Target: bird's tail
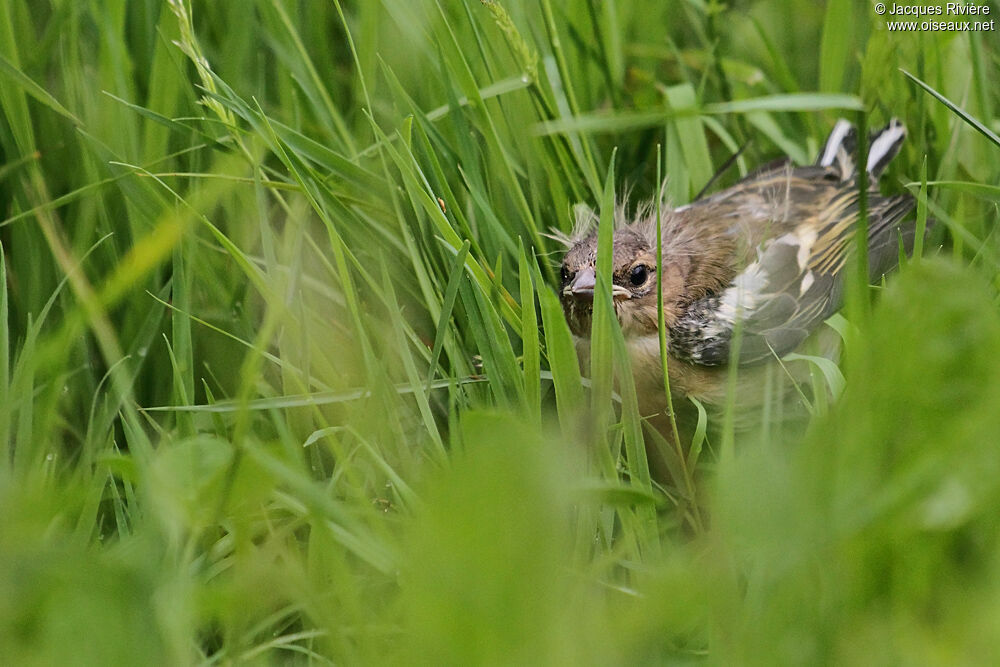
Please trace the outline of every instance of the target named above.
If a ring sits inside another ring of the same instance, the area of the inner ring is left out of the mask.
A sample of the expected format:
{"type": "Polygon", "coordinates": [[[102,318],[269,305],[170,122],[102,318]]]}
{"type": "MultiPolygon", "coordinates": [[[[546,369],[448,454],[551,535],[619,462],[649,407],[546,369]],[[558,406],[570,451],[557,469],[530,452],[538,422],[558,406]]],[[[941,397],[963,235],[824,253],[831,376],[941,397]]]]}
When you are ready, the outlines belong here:
{"type": "MultiPolygon", "coordinates": [[[[849,179],[856,173],[857,129],[847,120],[841,119],[834,126],[817,160],[817,165],[837,168],[843,180],[849,179]]],[[[876,181],[898,152],[906,135],[905,126],[897,119],[893,118],[886,127],[872,133],[869,139],[869,150],[866,168],[872,181],[876,181]]]]}

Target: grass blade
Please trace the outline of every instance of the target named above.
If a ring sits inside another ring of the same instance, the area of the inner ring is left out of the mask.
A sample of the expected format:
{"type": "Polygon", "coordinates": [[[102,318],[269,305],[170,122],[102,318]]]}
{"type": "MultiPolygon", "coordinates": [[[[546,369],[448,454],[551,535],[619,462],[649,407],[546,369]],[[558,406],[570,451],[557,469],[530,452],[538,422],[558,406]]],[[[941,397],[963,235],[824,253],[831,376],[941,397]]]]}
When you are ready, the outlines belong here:
{"type": "Polygon", "coordinates": [[[977,131],[998,147],[1000,147],[1000,137],[981,122],[963,109],[922,80],[904,69],[899,70],[908,78],[930,94],[977,131]]]}

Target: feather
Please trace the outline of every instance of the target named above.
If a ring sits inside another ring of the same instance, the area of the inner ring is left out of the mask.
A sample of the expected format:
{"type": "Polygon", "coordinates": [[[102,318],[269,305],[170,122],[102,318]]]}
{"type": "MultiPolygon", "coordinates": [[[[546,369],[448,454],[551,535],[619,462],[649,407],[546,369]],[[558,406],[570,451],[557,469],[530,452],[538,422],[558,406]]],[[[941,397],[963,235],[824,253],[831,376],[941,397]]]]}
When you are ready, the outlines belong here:
{"type": "MultiPolygon", "coordinates": [[[[768,172],[742,185],[742,189],[715,204],[744,208],[752,201],[773,233],[758,244],[755,257],[721,290],[693,301],[670,328],[670,348],[673,355],[694,364],[716,366],[728,363],[736,330],[741,334],[739,364],[753,364],[790,352],[841,306],[843,269],[854,248],[855,229],[859,213],[855,163],[847,149],[853,144],[853,128],[843,120],[833,128],[816,166],[768,172]]],[[[869,276],[873,281],[896,266],[900,237],[907,251],[912,247],[914,229],[899,225],[915,203],[910,195],[883,197],[875,190],[870,193],[868,205],[869,276]]],[[[895,119],[873,138],[867,167],[876,178],[900,148],[906,129],[895,119]]]]}
{"type": "Polygon", "coordinates": [[[906,134],[905,127],[896,119],[892,119],[888,125],[874,136],[870,143],[867,165],[867,170],[875,180],[879,177],[889,163],[895,156],[901,146],[906,134]]]}
{"type": "Polygon", "coordinates": [[[820,166],[831,167],[836,167],[841,175],[841,179],[846,180],[855,172],[854,160],[852,156],[856,142],[856,128],[844,119],[840,119],[835,125],[829,136],[819,157],[816,164],[820,166]]]}

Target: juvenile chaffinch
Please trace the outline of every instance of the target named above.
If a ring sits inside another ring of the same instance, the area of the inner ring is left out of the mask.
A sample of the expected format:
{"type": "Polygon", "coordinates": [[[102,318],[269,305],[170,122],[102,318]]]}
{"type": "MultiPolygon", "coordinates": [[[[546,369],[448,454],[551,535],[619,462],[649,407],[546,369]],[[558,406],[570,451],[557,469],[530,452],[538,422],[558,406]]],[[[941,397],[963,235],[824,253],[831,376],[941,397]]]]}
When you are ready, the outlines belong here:
{"type": "MultiPolygon", "coordinates": [[[[814,165],[797,167],[789,161],[757,171],[726,190],[678,208],[661,207],[663,294],[672,393],[694,397],[709,405],[723,403],[735,329],[739,321],[741,340],[736,361],[741,367],[738,401],[752,403],[745,394],[761,393],[759,369],[770,359],[780,358],[797,347],[841,306],[845,265],[854,248],[859,192],[855,163],[856,129],[843,119],[835,125],[814,165]]],[[[647,415],[664,411],[665,406],[658,338],[656,256],[656,201],[641,206],[634,216],[628,217],[623,206],[618,206],[613,242],[613,302],[630,354],[641,410],[647,415]]],[[[896,119],[871,136],[868,158],[868,275],[873,282],[897,265],[900,236],[908,252],[913,244],[914,224],[900,224],[915,203],[909,194],[885,197],[878,192],[879,177],[898,151],[905,137],[905,127],[896,119]]],[[[561,267],[561,301],[584,368],[588,365],[597,251],[596,215],[588,210],[578,217],[575,233],[562,239],[569,247],[561,267]]]]}

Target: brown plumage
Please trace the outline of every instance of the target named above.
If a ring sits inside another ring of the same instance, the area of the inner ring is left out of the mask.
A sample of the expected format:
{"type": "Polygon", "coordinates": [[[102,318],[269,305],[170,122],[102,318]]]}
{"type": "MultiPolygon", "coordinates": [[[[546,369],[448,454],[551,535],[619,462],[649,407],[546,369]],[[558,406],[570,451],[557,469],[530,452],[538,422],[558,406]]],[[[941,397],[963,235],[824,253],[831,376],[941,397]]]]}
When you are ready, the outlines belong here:
{"type": "MultiPolygon", "coordinates": [[[[794,350],[840,307],[844,266],[853,249],[858,212],[858,189],[854,158],[854,129],[844,120],[836,125],[814,166],[795,167],[787,163],[755,173],[726,190],[674,210],[661,204],[663,292],[672,390],[714,405],[724,398],[728,365],[732,360],[748,368],[741,372],[740,402],[752,403],[762,364],[794,350]],[[733,334],[737,326],[741,332],[738,358],[731,359],[733,334]]],[[[662,412],[665,405],[658,343],[656,297],[656,204],[650,202],[628,220],[622,205],[617,212],[613,243],[613,301],[632,359],[641,408],[645,414],[662,412]]],[[[913,226],[900,224],[914,204],[909,194],[883,198],[878,191],[878,177],[901,146],[906,130],[896,119],[872,137],[867,169],[871,185],[868,197],[869,275],[873,281],[896,266],[900,237],[908,250],[912,244],[913,226]]],[[[596,216],[588,211],[579,214],[576,229],[565,241],[570,246],[562,265],[561,301],[583,363],[587,367],[597,249],[596,216]]]]}

